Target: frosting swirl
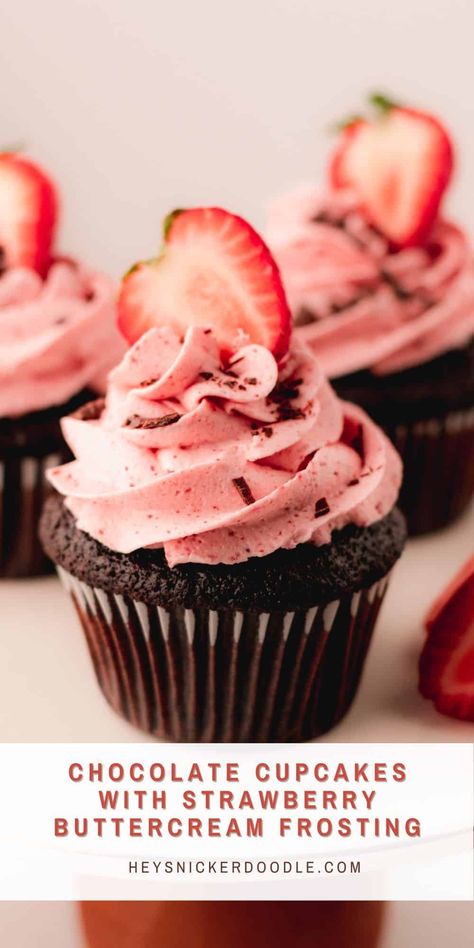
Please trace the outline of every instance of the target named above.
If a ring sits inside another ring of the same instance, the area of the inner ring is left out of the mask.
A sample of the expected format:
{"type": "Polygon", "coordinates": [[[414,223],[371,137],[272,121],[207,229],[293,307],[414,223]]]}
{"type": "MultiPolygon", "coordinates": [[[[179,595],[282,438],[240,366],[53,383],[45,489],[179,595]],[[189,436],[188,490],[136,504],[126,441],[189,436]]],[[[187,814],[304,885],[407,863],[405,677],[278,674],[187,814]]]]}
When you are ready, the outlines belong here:
{"type": "Polygon", "coordinates": [[[296,340],[280,366],[270,351],[259,345],[244,344],[224,369],[211,331],[193,326],[182,341],[170,328],[151,329],[137,341],[110,375],[105,407],[63,418],[63,433],[76,459],[47,473],[76,518],[78,527],[112,549],[125,554],[144,547],[163,546],[168,563],[235,563],[307,542],[329,543],[332,531],[350,523],[365,526],[384,516],[395,505],[401,478],[401,461],[387,438],[360,408],[340,401],[324,377],[316,359],[304,344],[296,340]]]}
{"type": "Polygon", "coordinates": [[[106,371],[121,358],[125,347],[115,325],[114,285],[106,276],[68,262],[55,262],[44,280],[33,270],[26,268],[10,268],[0,278],[0,417],[13,417],[65,402],[86,386],[102,387],[106,371]]]}
{"type": "Polygon", "coordinates": [[[332,378],[369,367],[375,374],[387,374],[426,362],[449,350],[465,346],[474,334],[474,256],[472,248],[463,232],[453,224],[439,218],[433,228],[427,246],[406,248],[393,253],[384,237],[370,226],[354,195],[348,191],[320,191],[313,186],[301,186],[296,190],[275,202],[270,211],[267,237],[282,274],[290,305],[301,335],[314,349],[327,375],[332,378]]]}

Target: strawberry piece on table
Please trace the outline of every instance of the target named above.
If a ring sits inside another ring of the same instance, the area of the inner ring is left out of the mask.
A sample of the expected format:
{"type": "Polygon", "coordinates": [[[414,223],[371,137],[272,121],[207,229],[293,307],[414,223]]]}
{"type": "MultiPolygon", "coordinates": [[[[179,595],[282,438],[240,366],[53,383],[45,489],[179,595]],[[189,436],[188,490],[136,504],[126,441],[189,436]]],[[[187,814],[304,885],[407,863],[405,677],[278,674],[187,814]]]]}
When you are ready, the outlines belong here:
{"type": "Polygon", "coordinates": [[[378,112],[374,119],[355,117],[343,128],[339,144],[331,160],[329,172],[332,185],[336,188],[351,188],[357,194],[371,223],[384,234],[395,248],[421,244],[426,239],[437,215],[441,200],[451,177],[453,166],[453,148],[449,135],[439,120],[428,113],[395,104],[377,93],[371,100],[378,112]]]}
{"type": "Polygon", "coordinates": [[[123,280],[118,302],[119,328],[131,344],[151,327],[168,325],[183,335],[188,326],[197,325],[212,328],[222,352],[227,355],[235,348],[240,330],[252,341],[268,348],[279,358],[288,350],[291,327],[291,318],[279,271],[266,245],[252,227],[243,219],[220,208],[209,207],[174,212],[165,219],[163,252],[157,258],[139,263],[132,268],[123,280]]]}
{"type": "Polygon", "coordinates": [[[0,270],[24,266],[35,270],[42,275],[46,274],[51,258],[51,252],[57,213],[57,198],[55,189],[51,181],[37,165],[20,155],[6,152],[0,154],[0,270]]]}
{"type": "Polygon", "coordinates": [[[472,556],[433,605],[426,619],[428,636],[420,657],[419,674],[419,687],[423,696],[432,700],[437,710],[444,714],[465,720],[474,722],[474,556],[472,556]]]}

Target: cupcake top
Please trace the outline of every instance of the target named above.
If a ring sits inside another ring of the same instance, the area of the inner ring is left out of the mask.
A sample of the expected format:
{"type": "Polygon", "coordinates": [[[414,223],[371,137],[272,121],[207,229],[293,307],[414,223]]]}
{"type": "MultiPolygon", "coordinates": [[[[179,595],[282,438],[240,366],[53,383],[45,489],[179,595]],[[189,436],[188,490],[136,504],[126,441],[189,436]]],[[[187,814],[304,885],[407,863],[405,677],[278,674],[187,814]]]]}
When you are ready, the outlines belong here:
{"type": "Polygon", "coordinates": [[[330,378],[365,369],[384,375],[422,364],[450,350],[466,346],[474,334],[474,255],[472,245],[462,230],[441,216],[440,203],[451,175],[453,150],[446,132],[435,118],[417,111],[401,108],[377,96],[378,115],[373,121],[357,118],[347,125],[332,159],[327,186],[303,185],[274,202],[269,215],[268,238],[281,272],[299,333],[312,346],[330,378]]]}
{"type": "Polygon", "coordinates": [[[119,302],[120,324],[133,344],[118,367],[111,373],[105,402],[95,403],[63,421],[63,432],[76,460],[50,471],[49,478],[76,518],[78,527],[113,550],[126,553],[142,548],[163,547],[170,566],[180,563],[235,563],[307,542],[329,543],[332,531],[349,523],[364,526],[384,517],[396,503],[401,477],[401,463],[391,443],[360,409],[339,400],[326,380],[312,351],[300,340],[289,341],[289,315],[278,272],[265,245],[245,221],[219,209],[197,209],[182,212],[167,222],[165,250],[159,259],[135,266],[124,281],[119,302]]]}
{"type": "Polygon", "coordinates": [[[66,402],[86,386],[101,388],[106,371],[122,356],[124,348],[115,324],[114,285],[108,278],[70,260],[54,258],[52,250],[58,203],[54,186],[38,167],[24,158],[14,154],[0,154],[0,417],[15,417],[66,402]]]}

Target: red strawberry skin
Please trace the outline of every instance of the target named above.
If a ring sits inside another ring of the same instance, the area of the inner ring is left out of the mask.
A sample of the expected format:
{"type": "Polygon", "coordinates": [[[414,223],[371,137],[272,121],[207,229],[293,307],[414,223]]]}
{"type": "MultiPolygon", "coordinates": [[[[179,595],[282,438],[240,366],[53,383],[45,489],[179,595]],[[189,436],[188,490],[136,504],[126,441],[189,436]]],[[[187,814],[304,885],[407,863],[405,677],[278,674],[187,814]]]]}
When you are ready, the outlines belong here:
{"type": "Polygon", "coordinates": [[[417,109],[394,106],[387,114],[372,121],[360,119],[348,125],[342,132],[340,141],[331,159],[329,170],[330,183],[336,188],[350,187],[358,193],[369,219],[389,240],[394,247],[405,247],[423,244],[428,237],[439,210],[441,201],[452,175],[454,164],[454,153],[451,140],[446,130],[435,116],[417,109]],[[352,160],[357,154],[357,164],[352,160]]]}
{"type": "Polygon", "coordinates": [[[358,118],[346,125],[339,134],[339,141],[330,159],[329,168],[329,179],[332,186],[336,189],[348,188],[352,186],[348,169],[346,169],[346,154],[350,150],[352,142],[358,138],[360,132],[365,128],[369,127],[369,122],[363,118],[358,118]]]}
{"type": "Polygon", "coordinates": [[[422,695],[433,701],[437,710],[444,714],[474,723],[474,555],[468,561],[435,603],[429,613],[426,622],[428,636],[421,654],[419,666],[419,687],[422,695]]]}
{"type": "Polygon", "coordinates": [[[213,329],[223,354],[227,355],[233,350],[237,333],[240,329],[254,342],[268,347],[278,359],[287,352],[291,330],[291,317],[279,271],[268,248],[253,228],[242,218],[218,207],[197,208],[172,213],[166,218],[164,250],[158,258],[140,263],[133,267],[123,280],[118,302],[118,321],[120,330],[131,344],[151,327],[165,325],[173,327],[182,335],[190,325],[202,325],[213,329]]]}
{"type": "Polygon", "coordinates": [[[15,153],[0,153],[0,246],[2,250],[2,268],[20,267],[24,266],[35,270],[44,277],[50,263],[58,206],[56,191],[51,181],[37,165],[28,159],[15,153]]]}

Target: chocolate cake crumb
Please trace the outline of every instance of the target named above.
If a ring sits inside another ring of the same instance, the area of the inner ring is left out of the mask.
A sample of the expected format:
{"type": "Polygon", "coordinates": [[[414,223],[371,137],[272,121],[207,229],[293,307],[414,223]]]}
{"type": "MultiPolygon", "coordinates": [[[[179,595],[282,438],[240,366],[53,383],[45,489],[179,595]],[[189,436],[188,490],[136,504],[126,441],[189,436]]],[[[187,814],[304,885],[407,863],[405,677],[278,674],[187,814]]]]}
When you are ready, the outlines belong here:
{"type": "Polygon", "coordinates": [[[357,478],[355,478],[348,482],[348,486],[355,486],[359,483],[359,479],[357,478]]]}
{"type": "Polygon", "coordinates": [[[325,497],[321,497],[316,501],[315,508],[315,517],[318,518],[327,514],[331,511],[327,501],[325,497]]]}
{"type": "Polygon", "coordinates": [[[135,414],[130,416],[125,422],[124,427],[127,427],[135,429],[151,429],[165,427],[176,423],[182,416],[177,413],[168,413],[170,414],[155,418],[148,418],[135,414]]]}
{"type": "Polygon", "coordinates": [[[213,372],[204,371],[199,373],[199,375],[202,379],[206,381],[212,379],[213,377],[213,372]]]}
{"type": "Polygon", "coordinates": [[[142,549],[130,554],[118,554],[78,529],[73,516],[59,495],[53,495],[48,501],[42,518],[41,535],[47,551],[54,561],[90,586],[118,593],[149,604],[175,607],[180,604],[187,608],[237,609],[263,611],[303,609],[330,602],[356,590],[369,587],[389,571],[400,554],[405,540],[405,529],[403,517],[395,510],[368,527],[363,528],[350,525],[332,534],[332,543],[319,546],[306,542],[293,549],[281,549],[265,556],[254,557],[234,565],[191,563],[168,567],[163,549],[142,549]]]}
{"type": "Polygon", "coordinates": [[[254,503],[255,499],[253,496],[249,486],[247,482],[244,477],[240,477],[236,479],[233,479],[233,483],[235,486],[246,505],[250,505],[254,503]]]}

